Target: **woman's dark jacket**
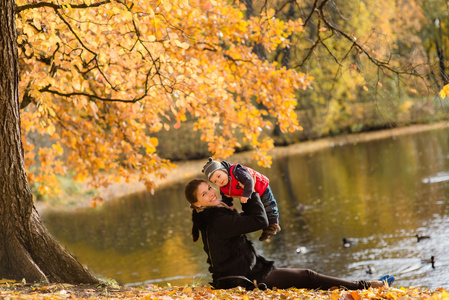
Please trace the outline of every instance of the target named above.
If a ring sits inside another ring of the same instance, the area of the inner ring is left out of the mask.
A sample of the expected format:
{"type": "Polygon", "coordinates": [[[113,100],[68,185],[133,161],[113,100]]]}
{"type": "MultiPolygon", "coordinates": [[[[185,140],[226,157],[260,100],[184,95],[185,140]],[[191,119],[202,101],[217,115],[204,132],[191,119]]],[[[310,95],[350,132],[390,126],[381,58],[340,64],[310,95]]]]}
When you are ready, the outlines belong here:
{"type": "Polygon", "coordinates": [[[253,193],[246,203],[242,204],[243,213],[239,213],[226,207],[212,207],[204,209],[202,212],[193,212],[192,217],[194,226],[192,231],[195,242],[199,238],[198,230],[200,230],[205,252],[209,255],[207,261],[210,265],[209,270],[212,274],[212,284],[215,288],[219,279],[228,276],[244,276],[252,281],[261,282],[273,268],[273,261],[267,261],[264,257],[257,255],[252,244],[247,238],[245,234],[259,230],[268,226],[268,221],[258,193],[253,193]]]}

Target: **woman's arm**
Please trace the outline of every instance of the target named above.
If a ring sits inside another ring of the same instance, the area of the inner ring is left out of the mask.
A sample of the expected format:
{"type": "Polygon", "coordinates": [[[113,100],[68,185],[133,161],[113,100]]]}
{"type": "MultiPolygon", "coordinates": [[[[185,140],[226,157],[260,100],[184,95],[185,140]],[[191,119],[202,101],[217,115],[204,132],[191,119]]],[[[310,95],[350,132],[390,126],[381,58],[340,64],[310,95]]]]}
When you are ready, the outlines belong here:
{"type": "Polygon", "coordinates": [[[268,220],[262,203],[258,194],[259,193],[253,193],[247,203],[242,204],[243,213],[239,214],[228,214],[228,213],[218,216],[211,221],[211,225],[214,231],[215,231],[224,239],[259,230],[268,226],[268,220]]]}

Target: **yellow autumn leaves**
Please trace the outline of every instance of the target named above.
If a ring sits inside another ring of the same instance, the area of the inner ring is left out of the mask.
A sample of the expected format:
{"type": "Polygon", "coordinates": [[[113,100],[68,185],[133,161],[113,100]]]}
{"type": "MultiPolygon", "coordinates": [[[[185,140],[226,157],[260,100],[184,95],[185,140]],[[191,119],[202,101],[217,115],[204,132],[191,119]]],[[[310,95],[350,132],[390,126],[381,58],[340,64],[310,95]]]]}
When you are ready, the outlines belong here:
{"type": "Polygon", "coordinates": [[[141,180],[151,190],[154,186],[154,178],[162,178],[173,165],[168,161],[159,157],[157,150],[158,141],[153,134],[161,130],[175,130],[187,121],[193,121],[214,157],[225,158],[232,154],[235,148],[244,145],[254,150],[254,156],[262,165],[269,166],[272,160],[267,154],[274,142],[265,134],[277,125],[283,131],[301,130],[294,110],[298,102],[297,90],[308,88],[313,78],[262,59],[253,52],[253,45],[258,44],[268,53],[289,44],[288,35],[302,30],[302,20],[285,22],[276,18],[274,11],[268,10],[254,18],[246,18],[243,4],[224,1],[157,1],[145,0],[100,2],[93,0],[66,0],[22,10],[21,5],[35,3],[30,0],[20,0],[16,24],[20,34],[18,39],[21,71],[20,94],[31,97],[31,101],[22,111],[22,129],[30,182],[45,187],[45,192],[58,191],[55,175],[71,173],[79,180],[92,179],[94,187],[105,186],[113,180],[141,180]],[[56,145],[63,152],[53,150],[52,145],[56,145]]]}

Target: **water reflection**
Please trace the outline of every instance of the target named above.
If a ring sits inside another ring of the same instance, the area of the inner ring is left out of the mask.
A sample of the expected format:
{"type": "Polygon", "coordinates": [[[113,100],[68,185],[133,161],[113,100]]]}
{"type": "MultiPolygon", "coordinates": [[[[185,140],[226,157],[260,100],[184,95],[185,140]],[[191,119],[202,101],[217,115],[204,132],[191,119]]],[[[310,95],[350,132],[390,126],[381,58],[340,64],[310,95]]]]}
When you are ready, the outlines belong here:
{"type": "MultiPolygon", "coordinates": [[[[272,169],[258,169],[271,179],[270,184],[279,205],[282,230],[270,243],[262,243],[257,240],[259,232],[250,235],[257,249],[268,258],[276,260],[278,266],[302,267],[311,268],[320,272],[353,280],[357,278],[376,278],[384,274],[394,274],[397,278],[397,286],[447,287],[449,276],[445,271],[449,265],[447,250],[449,246],[449,197],[447,180],[436,180],[449,172],[448,130],[444,129],[397,138],[345,146],[338,146],[308,155],[292,155],[274,161],[272,169]],[[350,237],[358,241],[353,247],[345,248],[342,244],[342,237],[350,237]],[[436,256],[436,269],[421,261],[436,256]],[[416,233],[432,236],[418,243],[416,233]],[[306,253],[295,251],[301,247],[306,247],[306,253]],[[370,265],[374,274],[366,274],[370,265]]],[[[192,243],[190,235],[191,223],[189,210],[183,196],[184,182],[158,191],[154,196],[147,193],[129,196],[112,201],[97,209],[81,209],[71,213],[51,212],[43,216],[45,223],[54,236],[96,274],[103,277],[116,279],[120,283],[170,282],[174,284],[189,284],[199,281],[207,283],[209,276],[201,243],[192,243]]]]}

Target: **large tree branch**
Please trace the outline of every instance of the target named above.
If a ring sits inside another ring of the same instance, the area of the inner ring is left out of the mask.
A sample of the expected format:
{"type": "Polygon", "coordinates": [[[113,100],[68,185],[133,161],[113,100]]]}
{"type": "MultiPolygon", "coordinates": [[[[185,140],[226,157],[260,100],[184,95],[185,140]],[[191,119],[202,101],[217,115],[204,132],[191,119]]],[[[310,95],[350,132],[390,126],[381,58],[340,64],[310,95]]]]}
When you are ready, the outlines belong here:
{"type": "MultiPolygon", "coordinates": [[[[33,3],[20,6],[16,6],[16,12],[17,14],[21,12],[22,11],[29,9],[33,9],[37,8],[46,7],[52,8],[56,10],[61,9],[63,9],[63,5],[60,5],[49,2],[36,2],[38,3],[33,3]]],[[[86,4],[71,5],[70,7],[76,9],[81,9],[101,6],[111,2],[111,0],[104,0],[106,1],[102,1],[88,5],[86,4]]]]}
{"type": "Polygon", "coordinates": [[[147,96],[147,93],[145,93],[139,97],[138,97],[128,100],[116,98],[109,98],[101,96],[95,94],[91,94],[82,92],[74,92],[66,93],[56,90],[51,89],[49,85],[39,90],[42,93],[48,93],[59,96],[64,97],[82,96],[85,97],[106,102],[116,102],[131,103],[135,103],[140,101],[147,96]]]}

